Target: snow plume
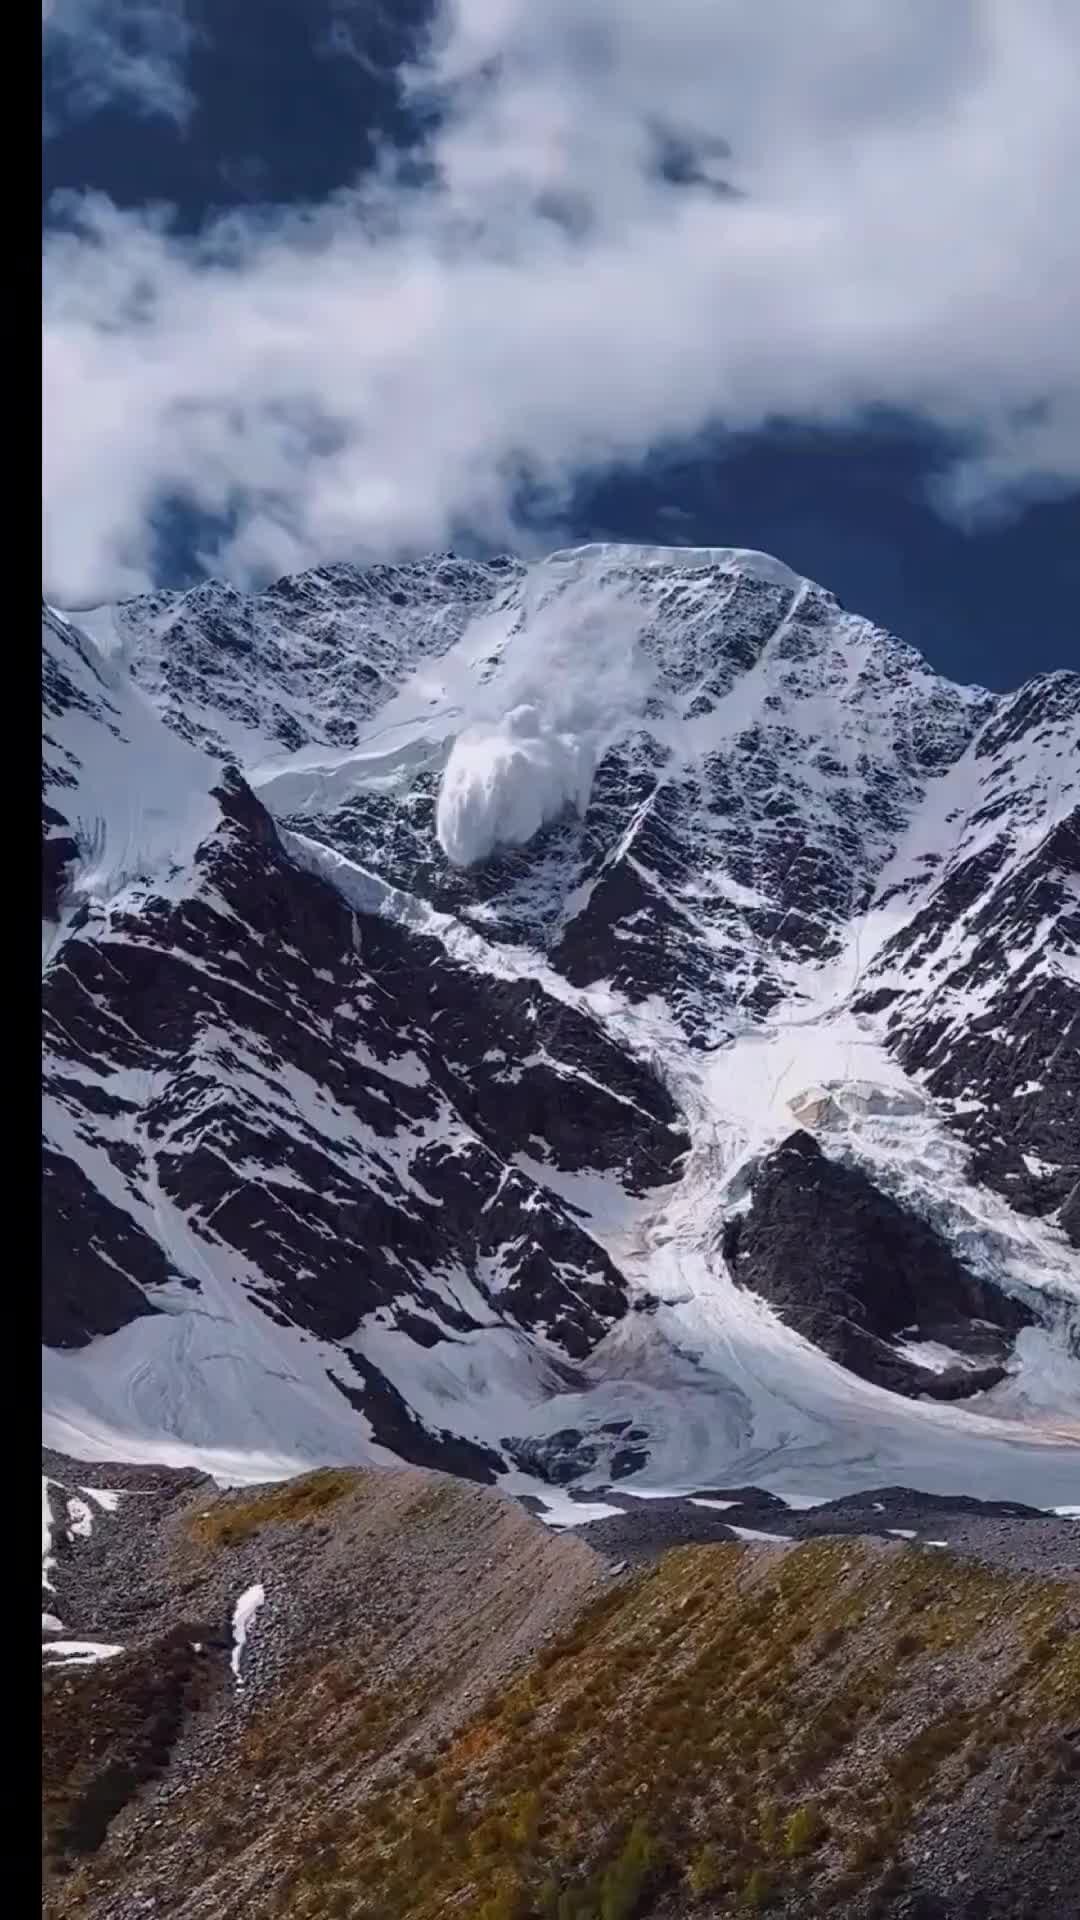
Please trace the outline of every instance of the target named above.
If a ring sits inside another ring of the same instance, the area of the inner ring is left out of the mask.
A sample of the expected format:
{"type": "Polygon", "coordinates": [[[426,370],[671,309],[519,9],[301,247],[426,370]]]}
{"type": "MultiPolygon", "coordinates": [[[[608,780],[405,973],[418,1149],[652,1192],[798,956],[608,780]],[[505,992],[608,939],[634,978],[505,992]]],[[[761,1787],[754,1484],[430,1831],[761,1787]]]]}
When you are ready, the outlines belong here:
{"type": "Polygon", "coordinates": [[[444,770],[436,810],[436,838],[452,865],[467,867],[486,859],[498,847],[525,846],[544,825],[572,810],[583,815],[589,800],[595,767],[610,736],[623,731],[645,695],[646,677],[639,640],[643,614],[618,593],[556,578],[553,598],[545,600],[552,574],[562,572],[560,555],[537,571],[537,587],[520,628],[508,640],[501,671],[479,694],[478,709],[455,739],[444,770]]]}
{"type": "Polygon", "coordinates": [[[466,730],[455,742],[443,778],[436,815],[436,833],[447,858],[456,866],[469,866],[487,857],[498,846],[524,846],[546,822],[556,819],[569,808],[584,812],[591,786],[594,758],[591,741],[545,727],[536,706],[520,705],[492,726],[478,725],[466,730]]]}

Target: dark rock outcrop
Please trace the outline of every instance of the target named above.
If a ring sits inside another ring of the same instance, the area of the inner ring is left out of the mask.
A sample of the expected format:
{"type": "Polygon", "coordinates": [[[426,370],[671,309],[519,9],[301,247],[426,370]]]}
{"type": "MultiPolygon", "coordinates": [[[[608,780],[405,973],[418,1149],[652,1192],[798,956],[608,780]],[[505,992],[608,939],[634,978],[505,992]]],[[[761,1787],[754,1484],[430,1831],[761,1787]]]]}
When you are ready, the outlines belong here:
{"type": "Polygon", "coordinates": [[[165,1283],[170,1277],[167,1261],[159,1246],[137,1223],[95,1188],[75,1162],[47,1149],[42,1156],[42,1339],[46,1345],[59,1348],[83,1347],[94,1335],[112,1333],[135,1318],[156,1312],[144,1288],[165,1283]]]}
{"type": "Polygon", "coordinates": [[[934,1228],[878,1189],[860,1169],[829,1159],[809,1132],[797,1131],[763,1162],[754,1184],[750,1211],[727,1222],[722,1250],[735,1280],[768,1300],[787,1322],[843,1366],[897,1393],[949,1399],[968,1396],[1001,1380],[1013,1336],[1034,1317],[1023,1304],[990,1285],[961,1264],[934,1228]],[[935,1341],[984,1363],[935,1371],[912,1363],[890,1344],[900,1337],[935,1341]]]}

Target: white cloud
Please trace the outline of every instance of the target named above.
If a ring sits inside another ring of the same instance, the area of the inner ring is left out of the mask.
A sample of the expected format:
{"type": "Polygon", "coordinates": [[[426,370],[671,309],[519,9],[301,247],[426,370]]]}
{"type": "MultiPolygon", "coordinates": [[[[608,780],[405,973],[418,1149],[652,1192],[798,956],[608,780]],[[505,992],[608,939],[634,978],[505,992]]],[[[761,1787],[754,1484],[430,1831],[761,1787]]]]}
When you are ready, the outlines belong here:
{"type": "Polygon", "coordinates": [[[186,14],[185,0],[41,0],[44,52],[58,58],[60,68],[51,75],[50,99],[51,111],[44,128],[48,137],[62,120],[85,116],[113,103],[149,117],[163,117],[184,125],[195,104],[186,80],[186,58],[196,36],[186,14]]]}
{"type": "Polygon", "coordinates": [[[409,83],[450,89],[449,105],[427,150],[435,180],[405,185],[392,172],[318,209],[232,217],[192,241],[94,198],[70,208],[70,232],[48,236],[46,278],[46,534],[50,591],[72,603],[131,589],[153,576],[153,512],[172,495],[236,529],[207,560],[241,579],[319,559],[447,544],[466,525],[498,544],[513,538],[513,497],[523,473],[557,497],[585,464],[626,457],[714,422],[749,430],[775,417],[849,422],[869,407],[899,408],[966,437],[970,450],[945,485],[947,507],[967,513],[1080,481],[1080,230],[1069,208],[1080,168],[1080,117],[1074,112],[1080,13],[1073,0],[833,0],[824,10],[785,0],[751,10],[740,0],[445,0],[429,65],[409,83]]]}

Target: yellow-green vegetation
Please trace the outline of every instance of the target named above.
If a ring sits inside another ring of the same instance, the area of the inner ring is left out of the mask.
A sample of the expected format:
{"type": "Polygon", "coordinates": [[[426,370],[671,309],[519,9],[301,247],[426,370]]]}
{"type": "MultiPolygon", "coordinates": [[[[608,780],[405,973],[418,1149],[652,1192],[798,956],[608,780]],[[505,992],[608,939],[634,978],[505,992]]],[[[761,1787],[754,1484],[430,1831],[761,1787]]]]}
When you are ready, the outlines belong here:
{"type": "Polygon", "coordinates": [[[812,1850],[822,1839],[826,1831],[826,1824],[819,1810],[812,1803],[798,1807],[790,1815],[784,1828],[784,1851],[788,1857],[796,1857],[812,1850]]]}
{"type": "Polygon", "coordinates": [[[742,1892],[742,1905],[751,1912],[759,1912],[768,1905],[774,1890],[774,1883],[767,1869],[759,1866],[753,1869],[746,1882],[742,1892]]]}
{"type": "MultiPolygon", "coordinates": [[[[642,1920],[660,1901],[713,1914],[840,1912],[849,1894],[900,1884],[904,1845],[927,1802],[943,1805],[1004,1755],[1015,1767],[1006,1806],[1022,1807],[1029,1782],[1074,1765],[1063,1731],[1080,1718],[1080,1647],[1061,1627],[1076,1599],[1075,1587],[991,1570],[918,1549],[884,1551],[857,1541],[815,1540],[774,1556],[733,1544],[688,1547],[602,1594],[506,1687],[436,1742],[408,1747],[455,1677],[430,1665],[382,1682],[371,1649],[350,1648],[297,1677],[252,1718],[231,1768],[239,1801],[213,1806],[224,1831],[206,1841],[210,1787],[192,1790],[182,1817],[222,1859],[235,1860],[252,1841],[243,1813],[252,1774],[282,1801],[272,1852],[260,1854],[259,1912],[295,1920],[444,1920],[642,1920]]],[[[235,1920],[251,1911],[249,1894],[215,1893],[214,1913],[235,1920]]]]}
{"type": "Polygon", "coordinates": [[[891,1555],[842,1541],[809,1542],[750,1576],[743,1547],[692,1547],[672,1553],[628,1587],[608,1591],[500,1698],[487,1706],[451,1743],[429,1779],[411,1777],[383,1794],[359,1803],[342,1822],[331,1861],[323,1849],[302,1846],[287,1887],[278,1890],[276,1912],[315,1916],[332,1896],[352,1920],[420,1920],[459,1910],[488,1920],[633,1920],[675,1883],[733,1913],[763,1911],[786,1893],[831,1881],[850,1889],[881,1880],[930,1794],[950,1795],[1002,1744],[1080,1710],[1080,1673],[1074,1644],[1047,1625],[1065,1609],[1066,1590],[917,1552],[891,1555]],[[1009,1633],[1016,1655],[998,1684],[971,1704],[945,1699],[932,1667],[951,1648],[961,1652],[991,1625],[994,1634],[1009,1633]],[[904,1658],[907,1723],[901,1732],[887,1723],[898,1678],[892,1652],[896,1635],[912,1639],[904,1658]]]}
{"type": "Polygon", "coordinates": [[[242,1493],[222,1498],[209,1508],[193,1517],[189,1524],[192,1535],[200,1544],[210,1547],[237,1545],[271,1524],[298,1524],[318,1519],[346,1495],[357,1490],[361,1477],[355,1469],[322,1469],[312,1473],[265,1487],[250,1495],[242,1493]]]}

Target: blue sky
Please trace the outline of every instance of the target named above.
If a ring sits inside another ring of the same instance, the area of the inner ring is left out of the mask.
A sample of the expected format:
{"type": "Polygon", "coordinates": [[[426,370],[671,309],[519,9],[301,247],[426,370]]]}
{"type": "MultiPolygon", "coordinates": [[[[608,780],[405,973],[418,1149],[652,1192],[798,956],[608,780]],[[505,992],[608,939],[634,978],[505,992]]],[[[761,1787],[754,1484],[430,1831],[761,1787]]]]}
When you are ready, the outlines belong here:
{"type": "Polygon", "coordinates": [[[946,672],[998,686],[1080,658],[1075,613],[1080,587],[1080,249],[1066,206],[1080,151],[1069,73],[1080,59],[1080,12],[1067,0],[910,0],[836,0],[810,36],[801,0],[750,10],[733,0],[669,0],[438,1],[274,0],[51,0],[45,29],[46,581],[55,598],[74,605],[215,569],[247,583],[315,561],[457,547],[530,549],[592,536],[769,549],[917,644],[946,672]]]}

